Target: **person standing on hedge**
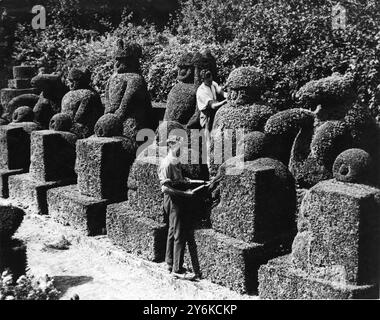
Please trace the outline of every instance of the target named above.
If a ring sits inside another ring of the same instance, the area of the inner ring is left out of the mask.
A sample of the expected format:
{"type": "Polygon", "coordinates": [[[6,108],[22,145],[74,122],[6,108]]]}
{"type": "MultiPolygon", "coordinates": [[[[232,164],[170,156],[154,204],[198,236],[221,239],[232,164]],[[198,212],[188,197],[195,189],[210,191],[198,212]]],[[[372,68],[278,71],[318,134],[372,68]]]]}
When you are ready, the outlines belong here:
{"type": "Polygon", "coordinates": [[[206,141],[207,159],[207,166],[210,162],[210,160],[211,133],[213,121],[216,111],[227,102],[227,95],[217,83],[213,79],[211,70],[205,69],[201,71],[200,75],[202,79],[202,83],[197,90],[196,96],[197,102],[197,107],[200,112],[200,125],[204,132],[206,141]],[[218,101],[220,97],[224,100],[218,101]]]}
{"type": "Polygon", "coordinates": [[[169,220],[169,226],[166,251],[166,262],[168,265],[168,270],[176,276],[180,278],[188,278],[188,276],[195,280],[201,278],[198,259],[196,252],[196,245],[193,230],[193,218],[191,212],[191,204],[189,203],[195,194],[190,188],[192,184],[202,184],[206,181],[197,180],[193,180],[183,177],[181,163],[179,157],[183,138],[171,136],[167,141],[168,149],[168,155],[162,160],[158,169],[158,174],[161,186],[162,193],[164,194],[164,210],[169,220]],[[189,249],[194,271],[194,275],[187,275],[187,270],[183,268],[184,256],[186,243],[188,243],[189,249]]]}

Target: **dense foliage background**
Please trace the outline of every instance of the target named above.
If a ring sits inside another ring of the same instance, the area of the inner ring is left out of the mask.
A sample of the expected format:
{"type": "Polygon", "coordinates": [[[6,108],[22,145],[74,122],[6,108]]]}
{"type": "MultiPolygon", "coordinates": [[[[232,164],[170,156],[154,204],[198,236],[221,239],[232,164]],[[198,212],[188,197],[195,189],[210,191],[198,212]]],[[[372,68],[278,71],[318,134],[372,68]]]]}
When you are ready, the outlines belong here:
{"type": "Polygon", "coordinates": [[[119,6],[112,7],[104,0],[89,1],[79,0],[47,0],[49,11],[48,28],[44,31],[33,31],[29,24],[18,26],[14,57],[16,63],[27,62],[47,67],[50,71],[59,70],[66,72],[72,66],[88,66],[93,72],[94,86],[103,93],[106,81],[112,71],[112,50],[117,37],[137,40],[144,48],[143,69],[153,101],[165,101],[168,93],[176,80],[176,61],[183,52],[209,48],[217,58],[219,70],[219,82],[223,83],[232,69],[242,65],[254,65],[263,69],[267,76],[264,100],[279,109],[285,109],[294,106],[294,94],[307,81],[329,75],[334,71],[354,73],[360,101],[368,105],[376,116],[380,113],[380,1],[340,1],[347,9],[348,25],[345,30],[338,31],[332,30],[331,8],[337,2],[328,0],[207,0],[158,1],[167,8],[160,13],[151,5],[157,1],[143,0],[144,5],[135,1],[115,1],[119,6]],[[154,17],[160,17],[159,21],[154,21],[154,17]]]}

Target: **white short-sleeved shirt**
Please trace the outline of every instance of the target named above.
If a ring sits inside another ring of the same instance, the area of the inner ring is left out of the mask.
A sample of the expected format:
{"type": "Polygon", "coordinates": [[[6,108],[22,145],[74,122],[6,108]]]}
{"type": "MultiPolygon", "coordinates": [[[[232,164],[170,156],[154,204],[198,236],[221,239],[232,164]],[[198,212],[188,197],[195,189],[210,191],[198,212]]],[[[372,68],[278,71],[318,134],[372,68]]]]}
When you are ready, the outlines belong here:
{"type": "Polygon", "coordinates": [[[158,174],[161,186],[162,186],[166,183],[169,183],[182,182],[185,180],[182,174],[182,169],[180,161],[178,158],[169,153],[166,157],[162,160],[158,169],[158,174]]]}
{"type": "Polygon", "coordinates": [[[223,92],[219,85],[214,81],[213,80],[211,87],[208,86],[203,83],[200,85],[198,89],[196,94],[197,102],[197,106],[200,111],[201,111],[200,120],[201,127],[205,127],[205,126],[207,122],[208,116],[205,112],[208,108],[209,102],[212,101],[217,101],[217,96],[218,94],[222,94],[223,92]]]}

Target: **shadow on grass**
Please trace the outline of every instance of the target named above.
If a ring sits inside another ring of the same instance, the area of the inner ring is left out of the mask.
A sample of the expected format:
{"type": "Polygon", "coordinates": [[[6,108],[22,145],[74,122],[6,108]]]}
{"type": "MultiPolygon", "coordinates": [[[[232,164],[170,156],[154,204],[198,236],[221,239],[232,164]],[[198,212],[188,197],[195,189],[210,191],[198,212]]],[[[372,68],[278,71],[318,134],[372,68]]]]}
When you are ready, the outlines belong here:
{"type": "Polygon", "coordinates": [[[60,295],[59,298],[60,298],[66,293],[68,289],[93,281],[93,277],[85,276],[54,276],[53,278],[55,287],[60,291],[60,295]]]}

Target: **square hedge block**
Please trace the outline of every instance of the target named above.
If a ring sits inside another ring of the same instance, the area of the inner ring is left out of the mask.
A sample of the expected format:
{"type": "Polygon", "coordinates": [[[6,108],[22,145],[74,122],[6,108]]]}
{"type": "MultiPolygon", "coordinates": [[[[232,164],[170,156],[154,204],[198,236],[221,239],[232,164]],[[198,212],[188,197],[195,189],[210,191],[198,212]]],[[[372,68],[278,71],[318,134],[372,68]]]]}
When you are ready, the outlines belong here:
{"type": "MultiPolygon", "coordinates": [[[[40,129],[39,125],[37,123],[33,122],[12,122],[8,124],[8,125],[12,127],[20,127],[30,136],[31,134],[32,132],[40,129]]],[[[29,141],[30,139],[30,137],[29,136],[29,141]]]]}
{"type": "Polygon", "coordinates": [[[0,77],[0,89],[6,88],[8,84],[8,81],[5,79],[1,79],[0,77]]]}
{"type": "Polygon", "coordinates": [[[75,160],[76,156],[75,151],[75,145],[77,138],[74,134],[67,132],[63,132],[48,130],[34,131],[31,136],[31,160],[29,173],[37,180],[44,181],[54,181],[66,179],[71,179],[76,177],[75,170],[75,160]]]}
{"type": "Polygon", "coordinates": [[[77,185],[70,185],[67,186],[51,189],[47,192],[47,199],[49,215],[56,221],[64,225],[69,225],[78,230],[85,235],[93,236],[105,234],[106,228],[106,214],[107,206],[111,202],[104,199],[98,199],[84,195],[80,193],[77,185]]]}
{"type": "Polygon", "coordinates": [[[78,187],[80,192],[84,195],[90,196],[99,199],[109,199],[121,201],[127,197],[128,165],[127,157],[123,148],[123,138],[108,138],[90,137],[90,138],[77,141],[76,150],[76,171],[78,178],[78,187]]]}
{"type": "Polygon", "coordinates": [[[33,211],[34,213],[43,215],[48,214],[47,199],[47,190],[54,188],[67,185],[71,183],[75,183],[75,179],[74,179],[46,182],[34,179],[29,173],[22,174],[14,175],[9,177],[9,195],[10,199],[22,207],[27,208],[33,211]]]}
{"type": "Polygon", "coordinates": [[[292,198],[289,191],[291,184],[285,187],[285,182],[280,180],[276,173],[276,168],[271,165],[261,165],[263,164],[252,162],[246,162],[243,169],[240,174],[230,175],[226,174],[220,184],[220,201],[218,205],[212,209],[211,216],[211,220],[213,229],[228,236],[232,237],[245,242],[262,243],[273,240],[280,234],[292,232],[295,228],[295,217],[296,205],[295,190],[292,198]],[[293,202],[294,207],[290,206],[293,202]]]}
{"type": "MultiPolygon", "coordinates": [[[[210,229],[200,229],[194,231],[194,236],[197,247],[196,249],[200,266],[200,271],[204,277],[217,284],[225,286],[240,293],[256,293],[258,283],[257,274],[259,266],[266,263],[269,259],[289,252],[291,239],[288,239],[288,244],[283,246],[279,244],[264,245],[257,243],[247,243],[227,236],[210,229]]],[[[186,261],[188,265],[190,260],[188,252],[186,255],[186,261]]]]}
{"type": "Polygon", "coordinates": [[[136,254],[148,260],[159,262],[163,261],[165,259],[165,255],[167,235],[167,226],[164,224],[156,222],[150,218],[139,217],[138,213],[131,211],[128,201],[110,205],[107,208],[106,224],[107,226],[107,234],[114,244],[118,245],[128,252],[136,254]]]}
{"type": "Polygon", "coordinates": [[[22,127],[9,125],[0,126],[0,169],[5,169],[9,170],[22,169],[28,170],[30,162],[30,137],[22,127]]]}
{"type": "Polygon", "coordinates": [[[8,198],[9,196],[9,177],[13,175],[16,175],[21,174],[25,172],[23,169],[20,169],[16,170],[0,170],[0,197],[3,198],[8,198]]]}
{"type": "Polygon", "coordinates": [[[12,89],[26,89],[31,87],[31,79],[10,79],[8,82],[8,87],[12,89]]]}
{"type": "Polygon", "coordinates": [[[23,66],[14,66],[13,69],[13,78],[16,79],[24,79],[28,78],[29,79],[33,78],[36,74],[37,72],[36,67],[32,66],[27,66],[21,65],[23,66]]]}
{"type": "Polygon", "coordinates": [[[261,266],[258,273],[259,281],[259,295],[261,299],[326,299],[379,299],[379,287],[376,285],[355,285],[336,283],[313,277],[309,275],[303,270],[294,268],[291,262],[291,256],[287,255],[269,261],[268,264],[261,266]]]}
{"type": "Polygon", "coordinates": [[[325,279],[329,281],[339,281],[357,285],[379,283],[380,273],[380,189],[364,185],[338,182],[334,180],[328,180],[320,183],[313,187],[305,196],[301,209],[298,226],[299,233],[295,239],[292,255],[297,266],[305,270],[311,270],[316,277],[325,279]]]}
{"type": "Polygon", "coordinates": [[[156,159],[153,157],[151,158],[137,159],[132,166],[128,182],[128,200],[132,210],[138,212],[143,216],[158,222],[159,223],[165,223],[166,219],[164,215],[163,204],[163,196],[158,176],[158,164],[156,159]]]}

